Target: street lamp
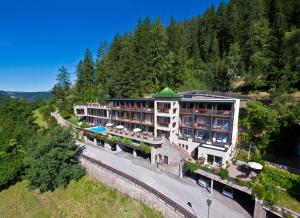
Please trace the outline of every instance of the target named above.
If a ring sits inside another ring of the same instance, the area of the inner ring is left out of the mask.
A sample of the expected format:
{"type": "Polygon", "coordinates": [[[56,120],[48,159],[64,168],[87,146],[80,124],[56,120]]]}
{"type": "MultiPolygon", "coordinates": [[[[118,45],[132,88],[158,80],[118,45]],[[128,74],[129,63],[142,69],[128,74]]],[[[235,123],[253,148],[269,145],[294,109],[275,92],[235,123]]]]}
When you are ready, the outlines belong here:
{"type": "Polygon", "coordinates": [[[209,213],[210,205],[212,204],[212,200],[211,199],[207,199],[208,211],[208,218],[209,218],[209,213]]]}
{"type": "Polygon", "coordinates": [[[191,202],[187,202],[187,204],[192,210],[196,217],[197,217],[197,215],[194,210],[192,206],[192,203],[191,202]]]}

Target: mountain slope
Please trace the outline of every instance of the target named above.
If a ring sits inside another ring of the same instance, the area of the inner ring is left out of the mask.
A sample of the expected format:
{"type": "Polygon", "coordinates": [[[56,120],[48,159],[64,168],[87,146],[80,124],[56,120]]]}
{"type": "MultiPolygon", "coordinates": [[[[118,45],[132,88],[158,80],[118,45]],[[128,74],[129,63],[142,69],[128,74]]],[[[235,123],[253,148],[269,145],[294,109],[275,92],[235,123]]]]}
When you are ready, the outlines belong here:
{"type": "Polygon", "coordinates": [[[0,91],[0,101],[1,101],[6,97],[12,98],[14,99],[18,99],[22,97],[27,101],[30,102],[35,100],[42,99],[46,101],[49,101],[51,97],[51,93],[49,92],[18,92],[4,91],[0,91]]]}

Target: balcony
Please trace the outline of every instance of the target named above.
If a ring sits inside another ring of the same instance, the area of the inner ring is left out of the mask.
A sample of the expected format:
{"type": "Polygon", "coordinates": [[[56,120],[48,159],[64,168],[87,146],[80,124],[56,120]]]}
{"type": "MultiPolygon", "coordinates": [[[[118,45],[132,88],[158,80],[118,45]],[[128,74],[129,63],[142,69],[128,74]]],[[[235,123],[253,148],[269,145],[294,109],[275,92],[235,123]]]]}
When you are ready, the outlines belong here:
{"type": "Polygon", "coordinates": [[[197,115],[212,115],[212,110],[211,109],[201,108],[195,108],[194,110],[194,114],[197,115]]]}
{"type": "Polygon", "coordinates": [[[170,109],[171,108],[163,107],[158,107],[157,110],[159,113],[169,113],[170,109]]]}
{"type": "Polygon", "coordinates": [[[181,122],[180,125],[180,127],[185,127],[192,128],[193,127],[193,123],[189,123],[181,122]]]}
{"type": "Polygon", "coordinates": [[[194,127],[198,129],[200,129],[209,130],[210,126],[208,123],[200,122],[196,122],[195,124],[194,122],[194,127]]]}
{"type": "Polygon", "coordinates": [[[232,111],[228,110],[214,110],[213,115],[218,116],[227,117],[231,117],[232,113],[232,111]]]}
{"type": "Polygon", "coordinates": [[[229,132],[230,131],[228,126],[223,126],[213,125],[212,128],[213,131],[220,132],[229,132]]]}
{"type": "Polygon", "coordinates": [[[180,108],[179,113],[182,114],[193,114],[193,109],[187,108],[180,108]]]}
{"type": "Polygon", "coordinates": [[[123,122],[136,124],[149,125],[153,126],[154,124],[155,123],[151,120],[143,120],[135,118],[121,117],[114,116],[113,115],[112,120],[120,121],[123,122]]]}
{"type": "Polygon", "coordinates": [[[113,110],[122,111],[140,112],[151,113],[153,113],[154,109],[152,108],[143,107],[135,106],[111,106],[112,111],[113,110]]]}
{"type": "Polygon", "coordinates": [[[161,127],[165,127],[168,128],[170,123],[171,122],[161,121],[157,121],[157,125],[161,127]]]}

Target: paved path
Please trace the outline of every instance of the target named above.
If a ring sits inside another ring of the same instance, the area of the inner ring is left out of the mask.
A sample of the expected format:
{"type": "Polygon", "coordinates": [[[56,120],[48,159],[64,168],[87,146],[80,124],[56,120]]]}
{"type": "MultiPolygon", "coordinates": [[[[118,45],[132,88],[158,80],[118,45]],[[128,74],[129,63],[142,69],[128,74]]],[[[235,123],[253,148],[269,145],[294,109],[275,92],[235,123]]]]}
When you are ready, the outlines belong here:
{"type": "Polygon", "coordinates": [[[141,160],[141,165],[137,164],[140,160],[132,160],[122,155],[117,155],[113,152],[100,147],[84,143],[85,147],[83,153],[92,158],[100,161],[123,172],[136,178],[158,190],[186,208],[192,212],[191,208],[187,204],[187,202],[191,202],[196,215],[200,218],[206,218],[208,210],[206,201],[209,197],[213,202],[210,208],[210,218],[242,218],[244,217],[249,218],[252,217],[236,202],[223,196],[215,190],[211,196],[205,189],[199,187],[195,184],[188,183],[183,179],[179,179],[157,170],[149,164],[149,167],[145,167],[145,163],[141,160]]]}

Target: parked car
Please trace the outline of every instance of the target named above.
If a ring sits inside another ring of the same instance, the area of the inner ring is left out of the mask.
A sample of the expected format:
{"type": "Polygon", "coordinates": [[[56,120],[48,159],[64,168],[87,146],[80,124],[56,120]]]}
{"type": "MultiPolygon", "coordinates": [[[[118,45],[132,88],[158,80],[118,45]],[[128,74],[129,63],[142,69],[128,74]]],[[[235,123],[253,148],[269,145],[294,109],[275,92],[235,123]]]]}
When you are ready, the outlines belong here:
{"type": "Polygon", "coordinates": [[[208,188],[210,183],[208,182],[210,181],[200,178],[199,178],[197,183],[198,183],[199,186],[204,188],[208,188]]]}
{"type": "Polygon", "coordinates": [[[233,199],[234,197],[234,195],[233,188],[229,187],[230,186],[225,186],[222,191],[222,194],[225,196],[233,199]]]}

